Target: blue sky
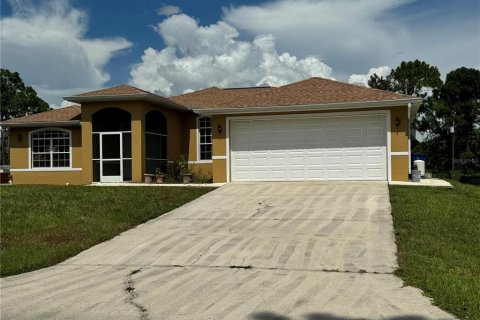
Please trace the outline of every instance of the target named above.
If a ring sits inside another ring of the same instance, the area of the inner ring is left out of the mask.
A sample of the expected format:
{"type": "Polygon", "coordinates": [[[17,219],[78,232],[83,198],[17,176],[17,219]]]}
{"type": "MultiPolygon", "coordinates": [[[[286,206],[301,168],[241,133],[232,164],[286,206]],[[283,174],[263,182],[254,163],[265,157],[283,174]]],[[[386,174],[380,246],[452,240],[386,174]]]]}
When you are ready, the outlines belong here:
{"type": "Polygon", "coordinates": [[[129,1],[92,0],[50,1],[7,0],[1,2],[1,66],[19,72],[26,83],[34,86],[40,96],[52,105],[60,106],[65,95],[126,83],[166,96],[215,85],[219,87],[265,85],[280,85],[312,76],[319,76],[363,84],[373,72],[386,74],[403,60],[418,59],[439,67],[442,75],[460,66],[480,68],[480,2],[471,0],[448,1],[444,0],[352,0],[194,1],[172,1],[168,2],[147,0],[129,1]]]}

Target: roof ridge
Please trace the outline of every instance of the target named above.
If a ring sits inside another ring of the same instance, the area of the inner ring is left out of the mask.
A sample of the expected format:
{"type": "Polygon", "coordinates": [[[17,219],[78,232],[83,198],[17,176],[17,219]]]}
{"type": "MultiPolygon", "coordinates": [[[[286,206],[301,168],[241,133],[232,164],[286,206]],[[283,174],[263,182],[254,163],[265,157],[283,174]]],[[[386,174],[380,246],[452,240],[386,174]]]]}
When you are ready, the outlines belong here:
{"type": "Polygon", "coordinates": [[[311,78],[303,80],[301,81],[304,81],[312,79],[319,79],[328,81],[336,83],[339,83],[350,86],[353,86],[357,88],[371,90],[380,91],[378,92],[386,93],[384,92],[395,94],[400,96],[415,97],[406,94],[394,92],[392,91],[384,90],[367,86],[359,85],[361,84],[350,83],[342,81],[330,79],[319,77],[311,77],[311,78]]]}
{"type": "MultiPolygon", "coordinates": [[[[123,83],[118,85],[110,87],[103,88],[91,91],[85,92],[79,94],[73,95],[73,97],[80,96],[85,96],[94,94],[99,92],[126,87],[141,92],[136,94],[142,94],[140,93],[147,94],[154,94],[152,93],[147,91],[131,85],[129,84],[123,83]]],[[[132,95],[132,93],[122,93],[120,94],[115,94],[118,95],[132,95]]]]}
{"type": "Polygon", "coordinates": [[[119,86],[125,86],[136,89],[137,90],[141,91],[147,94],[151,94],[158,95],[156,94],[151,92],[137,87],[129,84],[125,84],[125,83],[119,86]]]}
{"type": "Polygon", "coordinates": [[[251,89],[264,89],[268,88],[275,89],[275,87],[269,86],[250,86],[248,87],[236,87],[222,88],[219,90],[234,90],[251,89]]]}
{"type": "Polygon", "coordinates": [[[214,89],[221,90],[223,90],[215,86],[211,86],[213,87],[209,87],[194,91],[190,92],[188,92],[173,96],[169,97],[169,99],[172,98],[180,97],[196,93],[205,91],[214,89]]]}

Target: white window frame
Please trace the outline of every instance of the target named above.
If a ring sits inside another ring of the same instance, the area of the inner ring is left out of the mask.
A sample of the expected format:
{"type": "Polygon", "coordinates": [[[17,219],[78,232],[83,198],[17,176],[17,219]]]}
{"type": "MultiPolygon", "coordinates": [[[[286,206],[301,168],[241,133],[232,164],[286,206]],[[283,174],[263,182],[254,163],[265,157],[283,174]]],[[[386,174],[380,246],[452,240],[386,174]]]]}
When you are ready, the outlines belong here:
{"type": "Polygon", "coordinates": [[[50,127],[46,127],[48,128],[43,128],[35,130],[29,132],[29,147],[28,154],[29,166],[29,170],[46,171],[62,171],[72,169],[72,161],[73,163],[72,154],[72,134],[71,130],[60,128],[50,127]],[[68,133],[69,149],[68,153],[69,155],[69,166],[61,167],[53,167],[53,151],[50,151],[50,167],[33,167],[33,134],[44,131],[58,131],[68,133]]]}
{"type": "Polygon", "coordinates": [[[213,124],[212,117],[206,116],[201,116],[197,118],[196,129],[197,155],[197,159],[196,163],[212,163],[213,155],[213,124]],[[200,120],[204,118],[209,118],[211,122],[211,142],[209,143],[201,143],[200,134],[200,120]],[[205,144],[210,144],[212,147],[212,158],[210,159],[206,159],[202,160],[201,157],[201,150],[200,146],[203,145],[207,145],[205,144]]]}

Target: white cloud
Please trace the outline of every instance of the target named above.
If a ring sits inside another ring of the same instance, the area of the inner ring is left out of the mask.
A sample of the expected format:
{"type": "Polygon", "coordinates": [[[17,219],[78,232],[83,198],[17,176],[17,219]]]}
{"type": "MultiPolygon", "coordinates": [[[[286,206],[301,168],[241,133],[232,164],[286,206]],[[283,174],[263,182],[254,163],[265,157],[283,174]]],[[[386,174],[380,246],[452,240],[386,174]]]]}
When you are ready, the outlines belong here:
{"type": "Polygon", "coordinates": [[[480,41],[478,9],[465,10],[465,5],[449,4],[434,6],[422,6],[420,0],[324,0],[320,1],[306,0],[274,0],[258,4],[228,7],[223,9],[223,19],[241,32],[251,35],[270,33],[276,35],[278,48],[296,55],[321,54],[323,59],[334,69],[336,78],[347,79],[350,74],[362,72],[366,67],[382,65],[396,66],[403,60],[420,59],[439,67],[443,74],[462,65],[473,67],[479,67],[480,41]]]}
{"type": "Polygon", "coordinates": [[[379,75],[377,76],[385,77],[390,74],[391,70],[391,68],[387,66],[383,66],[376,68],[372,68],[369,70],[367,74],[352,74],[348,79],[348,83],[357,84],[362,85],[368,87],[368,79],[375,74],[379,75]]]}
{"type": "Polygon", "coordinates": [[[57,0],[43,3],[36,6],[29,1],[19,0],[9,0],[12,10],[12,15],[1,19],[0,23],[2,31],[0,35],[2,46],[2,66],[19,72],[22,78],[28,85],[32,85],[42,98],[51,104],[59,105],[62,101],[61,96],[80,92],[86,90],[97,89],[110,80],[110,76],[105,70],[105,66],[116,53],[131,46],[130,42],[122,38],[114,38],[90,39],[85,36],[88,21],[88,17],[86,13],[70,6],[68,2],[57,0]]]}
{"type": "Polygon", "coordinates": [[[177,14],[180,14],[182,11],[180,7],[171,5],[164,5],[158,9],[157,14],[163,16],[169,16],[177,14]]]}
{"type": "Polygon", "coordinates": [[[279,54],[276,48],[276,38],[270,34],[257,35],[253,41],[241,41],[237,39],[239,33],[235,28],[223,21],[207,26],[199,26],[197,21],[184,14],[168,17],[154,28],[163,39],[166,45],[165,49],[157,50],[149,47],[144,52],[141,63],[134,66],[131,71],[131,83],[144,89],[166,95],[178,94],[183,92],[212,86],[227,87],[262,85],[277,86],[314,76],[319,76],[331,78],[331,68],[315,56],[309,56],[300,59],[287,52],[279,54]]]}
{"type": "Polygon", "coordinates": [[[399,54],[398,42],[408,41],[405,28],[401,24],[388,20],[388,12],[410,0],[372,0],[350,1],[326,0],[321,1],[301,0],[294,1],[280,0],[257,5],[224,8],[224,20],[239,29],[253,35],[267,33],[276,34],[279,49],[297,54],[306,55],[314,53],[320,53],[323,59],[329,63],[342,78],[347,78],[352,72],[359,71],[366,66],[382,64],[387,64],[388,59],[399,54]]]}
{"type": "Polygon", "coordinates": [[[79,105],[81,104],[71,102],[66,100],[61,100],[61,101],[60,105],[59,105],[55,103],[49,105],[50,107],[54,109],[66,107],[74,105],[79,105]]]}

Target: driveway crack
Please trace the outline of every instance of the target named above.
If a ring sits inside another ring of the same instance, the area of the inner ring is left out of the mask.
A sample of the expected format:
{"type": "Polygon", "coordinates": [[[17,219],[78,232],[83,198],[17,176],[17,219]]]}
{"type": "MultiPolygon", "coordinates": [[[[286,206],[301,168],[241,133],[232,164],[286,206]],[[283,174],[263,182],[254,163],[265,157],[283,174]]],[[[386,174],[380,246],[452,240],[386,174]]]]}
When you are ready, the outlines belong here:
{"type": "Polygon", "coordinates": [[[125,284],[125,288],[124,290],[127,295],[127,297],[125,301],[133,306],[139,311],[141,320],[148,320],[149,316],[147,308],[141,304],[135,301],[135,300],[138,296],[138,295],[135,291],[135,283],[133,277],[133,276],[141,271],[141,269],[134,269],[127,275],[125,284]]]}
{"type": "Polygon", "coordinates": [[[251,216],[247,219],[251,219],[253,218],[259,214],[262,214],[268,211],[270,209],[275,207],[270,205],[269,205],[265,203],[266,201],[267,200],[263,200],[257,203],[260,207],[256,209],[256,212],[251,216]]]}

